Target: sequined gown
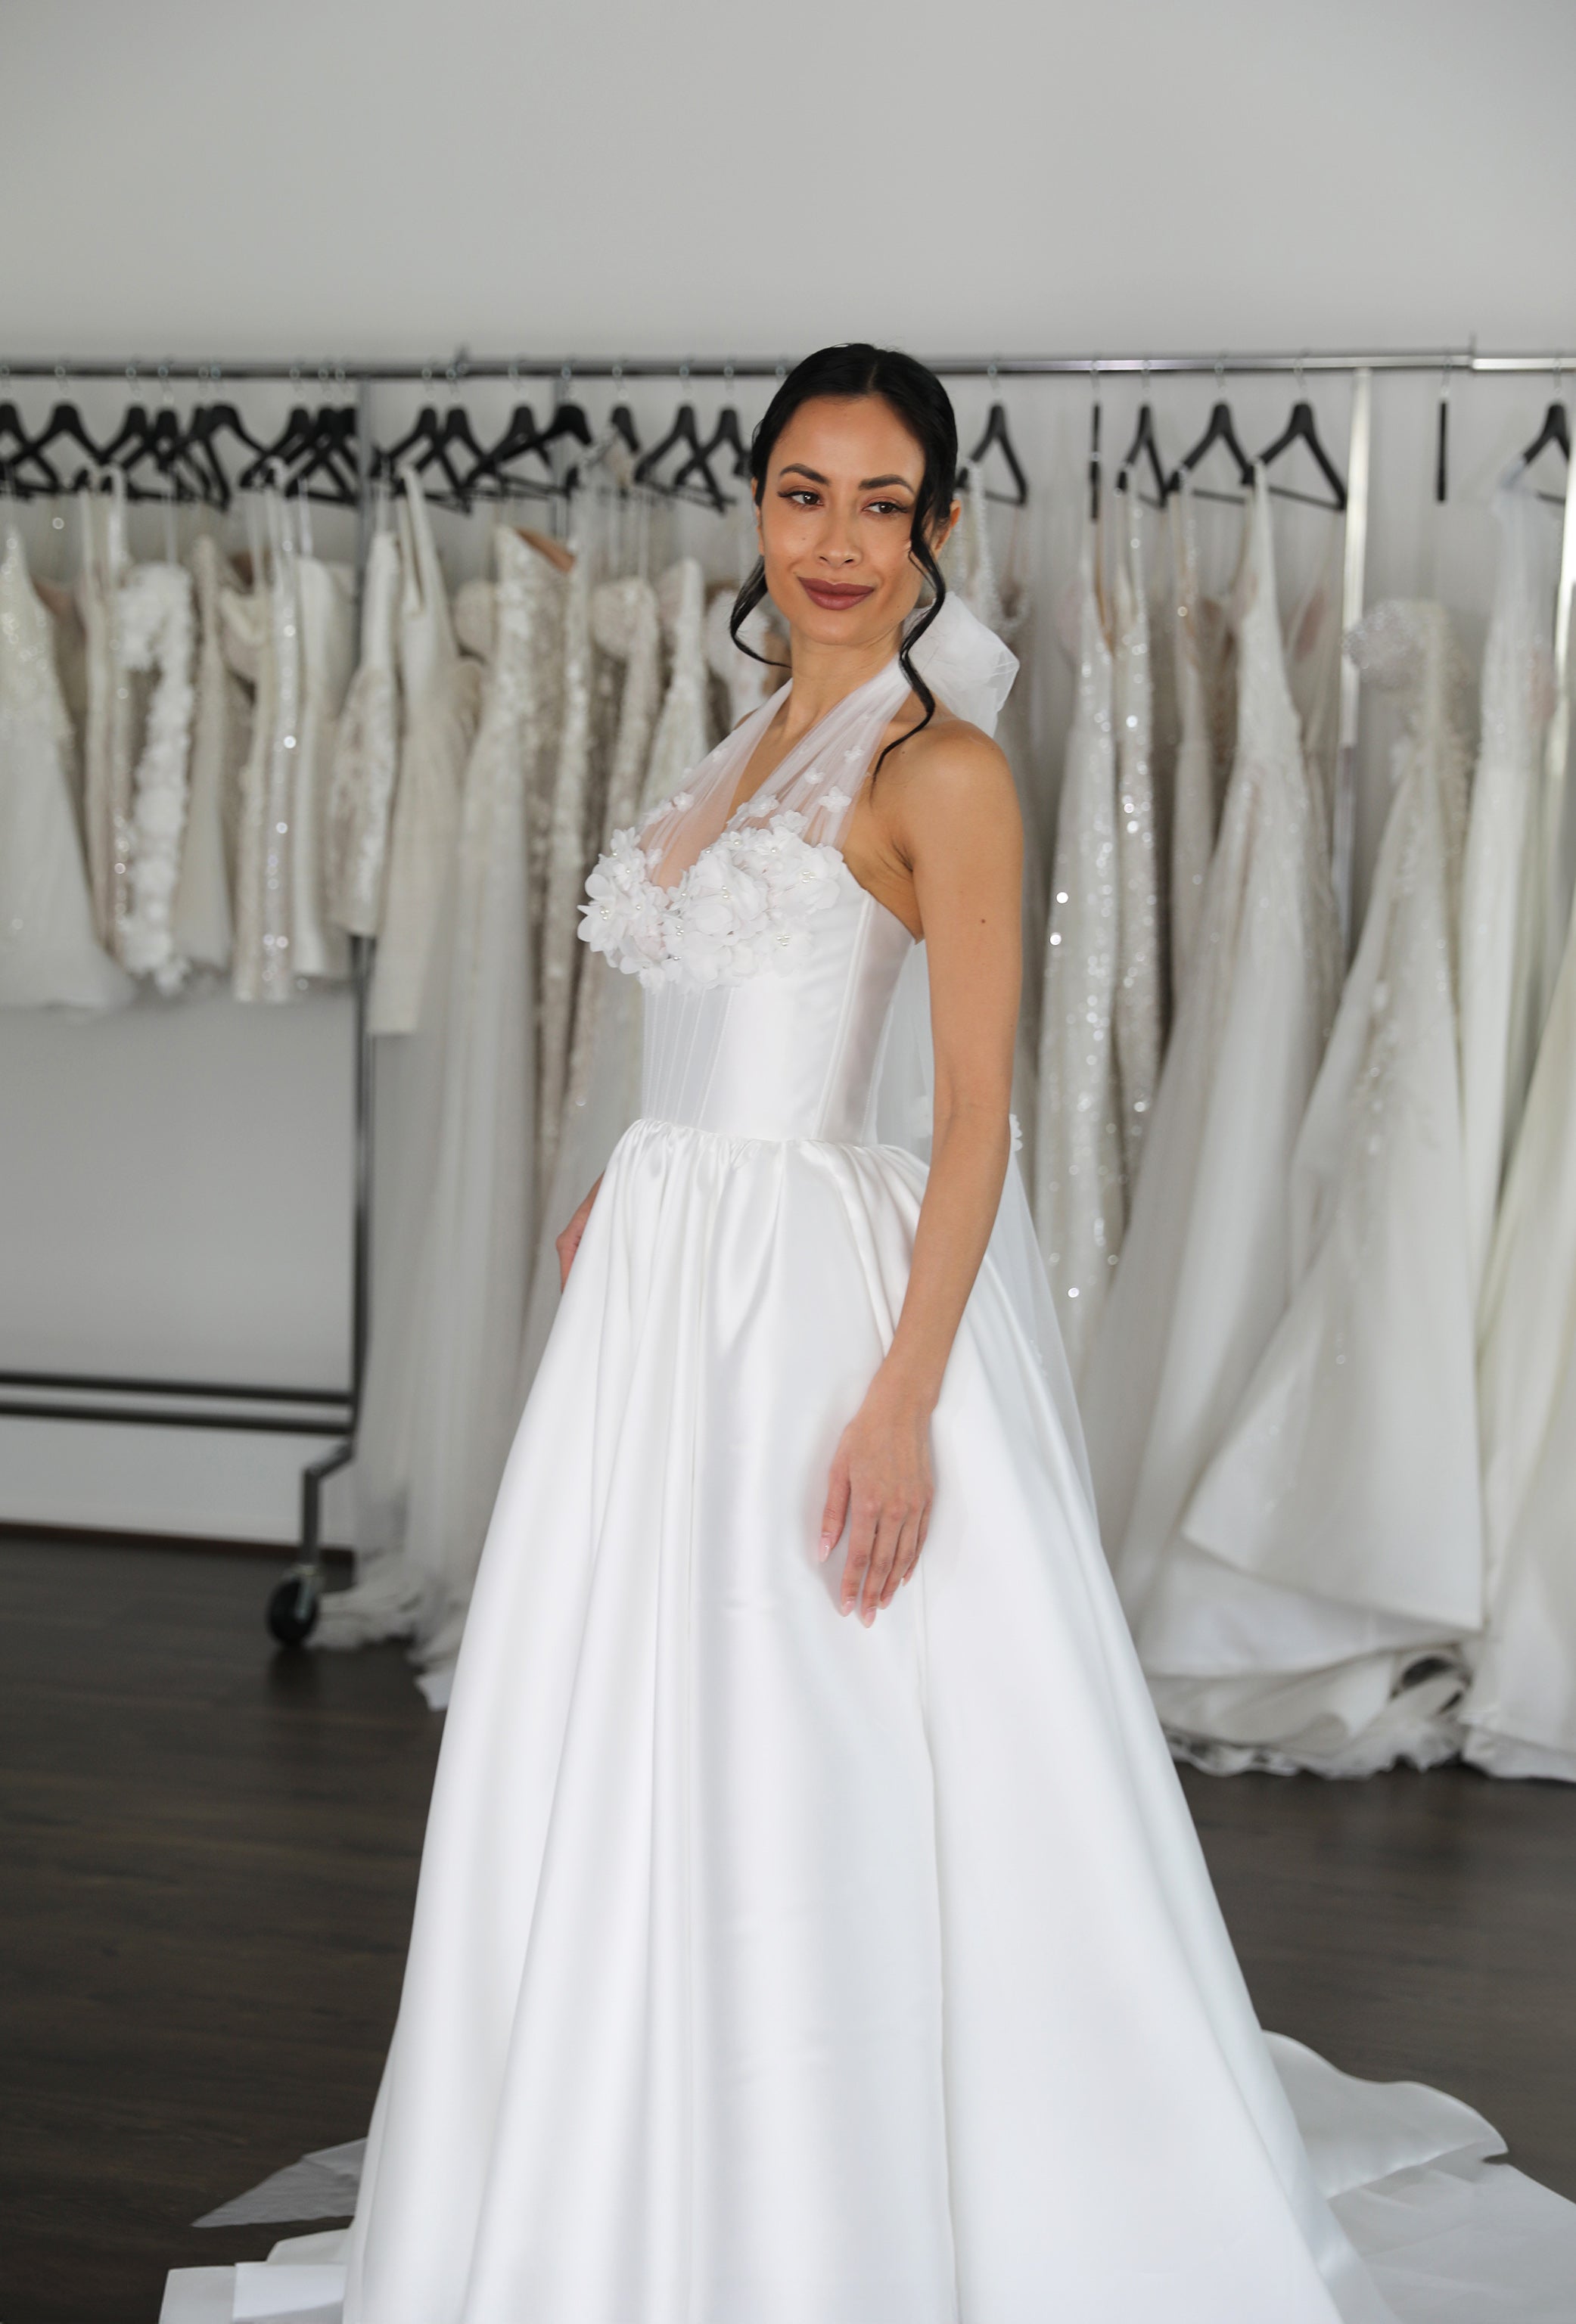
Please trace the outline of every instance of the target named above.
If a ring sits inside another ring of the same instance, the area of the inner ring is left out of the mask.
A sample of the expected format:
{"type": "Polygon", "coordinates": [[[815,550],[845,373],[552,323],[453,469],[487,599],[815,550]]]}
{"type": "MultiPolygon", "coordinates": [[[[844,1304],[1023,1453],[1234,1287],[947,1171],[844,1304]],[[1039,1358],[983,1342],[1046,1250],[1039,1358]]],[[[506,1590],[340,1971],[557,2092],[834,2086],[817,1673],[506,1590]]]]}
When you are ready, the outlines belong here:
{"type": "Polygon", "coordinates": [[[1035,1218],[1073,1378],[1081,1380],[1097,1336],[1120,1248],[1126,1213],[1121,1093],[1116,1047],[1116,1011],[1120,967],[1120,897],[1118,848],[1112,659],[1096,586],[1097,537],[1092,523],[1084,532],[1078,572],[1078,696],[1064,760],[1045,963],[1039,1059],[1035,1218]]]}

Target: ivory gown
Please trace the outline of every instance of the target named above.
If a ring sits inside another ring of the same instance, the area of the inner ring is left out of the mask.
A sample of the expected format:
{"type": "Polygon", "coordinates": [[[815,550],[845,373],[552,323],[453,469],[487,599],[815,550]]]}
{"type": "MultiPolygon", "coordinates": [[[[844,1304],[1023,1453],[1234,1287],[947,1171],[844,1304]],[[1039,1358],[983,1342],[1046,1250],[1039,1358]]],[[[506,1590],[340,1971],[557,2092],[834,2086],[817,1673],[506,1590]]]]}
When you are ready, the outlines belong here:
{"type": "MultiPolygon", "coordinates": [[[[819,722],[738,816],[726,812],[771,703],[695,770],[668,810],[623,833],[588,884],[587,936],[647,988],[645,1110],[611,1159],[503,1480],[462,1648],[432,1806],[403,1996],[349,2236],[312,2236],[235,2274],[232,2314],[277,2316],[289,2301],[348,2324],[1491,2324],[1552,2317],[1576,2258],[1576,2209],[1481,2161],[1498,2142],[1470,2108],[1415,2086],[1359,2086],[1257,2026],[1100,1549],[1066,1379],[1015,1175],[956,1341],[933,1426],[938,1495],[916,1580],[871,1629],[834,1611],[840,1563],[813,1552],[828,1460],[884,1351],[904,1292],[925,1168],[872,1139],[879,1073],[909,933],[853,880],[835,842],[906,682],[895,662],[819,722]]],[[[990,719],[1011,661],[959,606],[926,672],[942,700],[990,719]]]]}

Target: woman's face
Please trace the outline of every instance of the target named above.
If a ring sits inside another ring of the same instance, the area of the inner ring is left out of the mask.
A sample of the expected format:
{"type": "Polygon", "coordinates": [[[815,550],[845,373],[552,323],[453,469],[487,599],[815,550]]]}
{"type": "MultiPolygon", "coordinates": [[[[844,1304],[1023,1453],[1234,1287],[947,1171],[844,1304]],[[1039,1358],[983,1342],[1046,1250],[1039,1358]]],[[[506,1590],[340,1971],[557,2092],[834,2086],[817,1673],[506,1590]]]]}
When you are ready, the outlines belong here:
{"type": "MultiPolygon", "coordinates": [[[[802,404],[781,432],[772,453],[758,510],[759,534],[768,591],[795,632],[821,645],[876,646],[892,636],[917,602],[923,577],[909,551],[913,512],[925,469],[921,447],[885,400],[874,394],[854,398],[816,398],[802,404]]],[[[932,545],[938,549],[955,519],[955,512],[932,545]]]]}

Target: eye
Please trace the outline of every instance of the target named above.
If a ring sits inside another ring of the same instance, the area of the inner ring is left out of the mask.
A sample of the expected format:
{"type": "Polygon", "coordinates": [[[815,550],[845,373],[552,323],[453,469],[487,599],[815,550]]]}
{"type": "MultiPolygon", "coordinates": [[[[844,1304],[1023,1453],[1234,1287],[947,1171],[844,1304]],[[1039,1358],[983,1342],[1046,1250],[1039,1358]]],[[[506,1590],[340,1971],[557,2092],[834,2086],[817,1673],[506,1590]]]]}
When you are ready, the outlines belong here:
{"type": "Polygon", "coordinates": [[[790,502],[802,506],[816,505],[819,496],[812,487],[797,487],[787,490],[779,496],[790,502]]]}
{"type": "Polygon", "coordinates": [[[905,504],[888,500],[878,500],[868,504],[870,512],[877,514],[893,514],[906,516],[911,512],[905,504]]]}

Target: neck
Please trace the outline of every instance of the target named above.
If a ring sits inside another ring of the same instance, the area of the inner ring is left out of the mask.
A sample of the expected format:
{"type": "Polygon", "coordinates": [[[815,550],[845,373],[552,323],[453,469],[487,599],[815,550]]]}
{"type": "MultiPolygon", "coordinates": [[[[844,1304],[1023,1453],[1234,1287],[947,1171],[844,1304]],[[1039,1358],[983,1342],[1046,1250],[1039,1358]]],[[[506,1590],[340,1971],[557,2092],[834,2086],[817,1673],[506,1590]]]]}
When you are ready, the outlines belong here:
{"type": "Polygon", "coordinates": [[[790,745],[843,699],[888,667],[899,648],[901,631],[895,631],[864,644],[843,646],[830,645],[806,638],[797,629],[790,633],[791,690],[783,707],[783,738],[790,745]]]}

